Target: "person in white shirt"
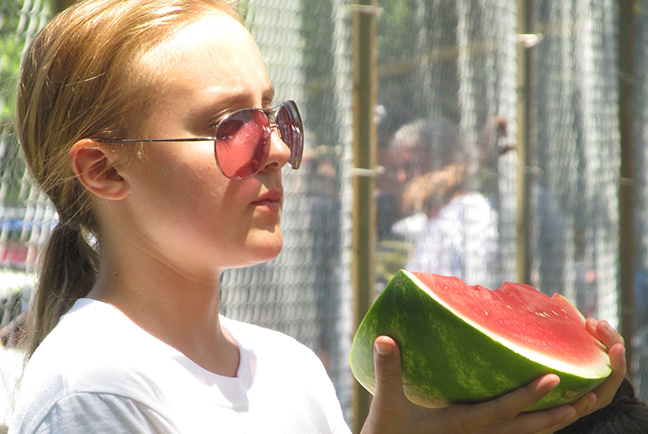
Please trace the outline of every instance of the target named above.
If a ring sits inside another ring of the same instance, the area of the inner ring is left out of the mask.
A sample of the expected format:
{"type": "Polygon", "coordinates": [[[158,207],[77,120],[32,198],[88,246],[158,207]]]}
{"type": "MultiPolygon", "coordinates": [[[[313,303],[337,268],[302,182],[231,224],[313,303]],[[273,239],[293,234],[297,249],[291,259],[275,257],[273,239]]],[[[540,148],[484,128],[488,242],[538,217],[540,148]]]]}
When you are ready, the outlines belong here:
{"type": "MultiPolygon", "coordinates": [[[[75,4],[52,21],[28,47],[22,68],[17,109],[19,139],[34,177],[55,206],[61,220],[51,235],[25,333],[27,362],[18,390],[10,434],[52,433],[349,433],[334,391],[321,363],[309,349],[280,333],[230,320],[219,315],[219,279],[224,269],[260,263],[274,258],[281,250],[282,167],[287,163],[298,169],[303,148],[303,128],[295,102],[273,103],[274,91],[258,48],[229,2],[216,0],[89,0],[75,4]]],[[[362,433],[547,433],[602,405],[613,395],[625,372],[622,338],[602,324],[593,333],[609,346],[615,373],[601,388],[571,405],[537,413],[519,413],[558,384],[557,376],[543,376],[527,386],[486,403],[426,410],[407,401],[402,391],[398,345],[388,336],[377,337],[375,346],[376,392],[362,433]]]]}
{"type": "Polygon", "coordinates": [[[478,192],[465,192],[452,198],[430,219],[426,218],[423,226],[417,234],[405,232],[403,219],[394,224],[394,232],[418,241],[405,266],[407,269],[450,276],[455,276],[472,285],[479,284],[494,289],[500,287],[502,280],[499,271],[499,242],[497,216],[487,198],[478,192]]]}
{"type": "MultiPolygon", "coordinates": [[[[481,150],[492,150],[483,145],[472,150],[461,138],[458,127],[447,118],[432,119],[418,119],[399,128],[390,142],[389,149],[392,165],[390,169],[393,184],[398,186],[398,194],[390,196],[396,201],[391,206],[397,208],[400,218],[391,225],[391,235],[413,246],[403,268],[414,271],[455,276],[471,284],[479,284],[494,289],[502,284],[498,221],[497,213],[489,199],[476,188],[476,182],[483,158],[478,158],[481,150]]],[[[492,163],[497,163],[496,158],[491,158],[492,163]]]]}

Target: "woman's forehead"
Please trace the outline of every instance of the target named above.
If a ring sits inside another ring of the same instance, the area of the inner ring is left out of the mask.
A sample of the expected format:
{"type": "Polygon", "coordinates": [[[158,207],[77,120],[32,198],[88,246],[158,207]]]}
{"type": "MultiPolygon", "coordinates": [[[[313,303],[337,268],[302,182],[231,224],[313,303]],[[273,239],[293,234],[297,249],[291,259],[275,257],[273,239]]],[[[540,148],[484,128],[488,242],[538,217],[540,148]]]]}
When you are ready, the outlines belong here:
{"type": "Polygon", "coordinates": [[[220,12],[208,16],[181,29],[146,53],[137,62],[135,67],[140,67],[144,75],[151,74],[155,84],[166,86],[177,84],[189,85],[195,80],[200,87],[218,87],[231,88],[260,87],[264,89],[272,86],[258,46],[246,28],[234,18],[220,12]]]}
{"type": "Polygon", "coordinates": [[[167,65],[185,61],[194,57],[198,54],[215,56],[225,58],[229,57],[231,52],[236,49],[245,49],[259,52],[256,43],[246,28],[236,19],[220,11],[216,11],[196,21],[180,28],[169,37],[161,41],[148,51],[142,54],[142,60],[145,64],[154,65],[167,65]]]}
{"type": "Polygon", "coordinates": [[[153,91],[150,121],[159,116],[166,116],[172,112],[174,116],[190,116],[197,122],[202,122],[209,116],[219,117],[235,109],[271,103],[267,99],[272,93],[272,85],[260,52],[253,38],[244,26],[235,19],[222,13],[204,18],[183,28],[142,57],[141,62],[144,77],[149,76],[153,91]]]}

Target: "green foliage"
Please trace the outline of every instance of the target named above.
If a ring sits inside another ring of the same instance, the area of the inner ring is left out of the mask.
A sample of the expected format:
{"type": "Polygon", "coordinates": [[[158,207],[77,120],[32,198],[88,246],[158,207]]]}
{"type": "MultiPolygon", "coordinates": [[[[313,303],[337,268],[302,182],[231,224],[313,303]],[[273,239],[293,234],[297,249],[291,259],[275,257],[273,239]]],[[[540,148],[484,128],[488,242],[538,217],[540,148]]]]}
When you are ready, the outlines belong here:
{"type": "Polygon", "coordinates": [[[34,8],[30,10],[24,7],[24,0],[17,0],[0,4],[0,201],[5,205],[16,204],[23,200],[29,189],[24,182],[25,167],[21,159],[13,124],[15,115],[16,105],[17,88],[22,54],[24,50],[26,41],[32,32],[36,30],[38,26],[33,25],[34,21],[41,19],[40,11],[34,8]]]}
{"type": "Polygon", "coordinates": [[[401,126],[419,117],[424,117],[443,112],[444,116],[454,120],[456,113],[456,79],[457,43],[456,39],[457,19],[457,8],[455,0],[439,0],[431,3],[421,0],[382,0],[381,4],[382,12],[379,16],[377,24],[378,102],[385,108],[387,116],[379,123],[379,147],[401,126]],[[430,103],[433,92],[434,104],[430,103]],[[443,82],[442,86],[434,85],[443,82]]]}
{"type": "Polygon", "coordinates": [[[403,49],[407,47],[412,48],[416,46],[417,32],[411,27],[415,17],[418,1],[414,0],[386,0],[380,3],[384,11],[379,17],[378,25],[377,40],[378,57],[381,64],[400,63],[401,60],[411,58],[412,54],[411,50],[403,49]]]}
{"type": "Polygon", "coordinates": [[[313,122],[307,122],[307,127],[317,143],[325,145],[335,144],[339,138],[336,129],[337,120],[335,113],[338,108],[335,87],[336,83],[335,46],[335,24],[333,17],[334,3],[330,0],[301,0],[302,22],[300,33],[304,45],[302,70],[305,78],[305,96],[303,100],[304,111],[310,120],[317,120],[313,122]]]}
{"type": "Polygon", "coordinates": [[[17,32],[19,21],[19,15],[18,11],[2,11],[4,12],[0,17],[0,126],[9,123],[15,108],[15,103],[17,82],[20,66],[20,60],[25,44],[24,37],[17,32]]]}

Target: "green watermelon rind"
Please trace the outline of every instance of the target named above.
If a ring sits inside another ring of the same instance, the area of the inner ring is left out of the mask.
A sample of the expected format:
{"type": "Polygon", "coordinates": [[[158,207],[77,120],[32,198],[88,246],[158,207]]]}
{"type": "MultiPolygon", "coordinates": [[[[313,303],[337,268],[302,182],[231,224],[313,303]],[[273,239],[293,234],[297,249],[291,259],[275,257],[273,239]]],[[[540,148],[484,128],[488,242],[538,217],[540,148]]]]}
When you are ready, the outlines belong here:
{"type": "Polygon", "coordinates": [[[542,363],[532,360],[513,350],[477,329],[442,305],[418,286],[407,272],[399,271],[371,307],[358,328],[351,347],[350,361],[352,373],[362,386],[372,393],[376,390],[373,360],[373,344],[376,337],[382,335],[392,336],[398,344],[401,354],[403,383],[405,395],[413,402],[428,407],[440,407],[455,403],[476,403],[491,399],[518,388],[545,374],[556,373],[561,379],[559,386],[525,411],[540,410],[570,403],[592,390],[608,376],[611,370],[585,373],[578,375],[548,366],[547,359],[542,363]]]}

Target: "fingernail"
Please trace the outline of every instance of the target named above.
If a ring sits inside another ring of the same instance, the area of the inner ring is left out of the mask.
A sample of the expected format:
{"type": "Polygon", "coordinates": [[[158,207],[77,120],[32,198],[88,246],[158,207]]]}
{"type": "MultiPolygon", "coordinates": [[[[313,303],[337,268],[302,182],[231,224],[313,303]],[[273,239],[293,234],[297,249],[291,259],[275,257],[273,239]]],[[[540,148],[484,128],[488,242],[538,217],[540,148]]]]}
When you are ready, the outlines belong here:
{"type": "Polygon", "coordinates": [[[375,351],[378,355],[382,356],[386,356],[391,354],[392,352],[392,346],[388,344],[378,341],[376,342],[375,343],[375,351]]]}

